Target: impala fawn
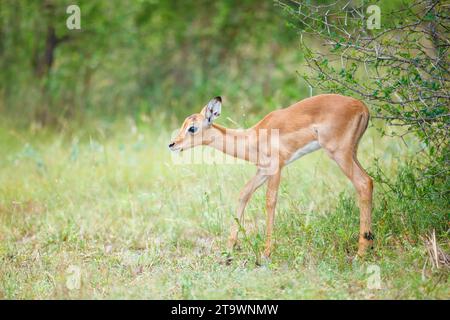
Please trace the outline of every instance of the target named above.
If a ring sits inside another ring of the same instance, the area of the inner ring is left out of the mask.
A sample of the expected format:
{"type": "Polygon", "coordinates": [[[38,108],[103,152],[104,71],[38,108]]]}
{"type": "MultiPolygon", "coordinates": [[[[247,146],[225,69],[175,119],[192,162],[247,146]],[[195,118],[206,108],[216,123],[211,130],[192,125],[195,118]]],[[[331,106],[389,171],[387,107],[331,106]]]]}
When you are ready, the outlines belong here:
{"type": "Polygon", "coordinates": [[[371,229],[371,215],[373,184],[372,180],[362,167],[357,158],[357,146],[368,125],[369,115],[368,108],[360,101],[353,98],[335,94],[323,94],[302,100],[286,108],[271,112],[250,129],[228,129],[214,123],[215,119],[220,116],[222,101],[221,97],[213,98],[200,112],[186,118],[178,134],[168,146],[173,151],[182,151],[198,145],[208,145],[234,157],[254,163],[257,167],[256,175],[247,182],[240,194],[237,210],[237,221],[232,226],[228,246],[231,251],[236,244],[239,226],[242,222],[245,208],[255,190],[267,182],[266,204],[267,218],[267,229],[264,256],[269,258],[271,251],[271,241],[274,222],[275,209],[282,168],[306,154],[322,148],[338,165],[346,176],[351,180],[358,194],[360,213],[360,226],[358,255],[362,257],[368,247],[373,246],[373,235],[371,229]],[[267,143],[261,143],[263,139],[267,143]]]}

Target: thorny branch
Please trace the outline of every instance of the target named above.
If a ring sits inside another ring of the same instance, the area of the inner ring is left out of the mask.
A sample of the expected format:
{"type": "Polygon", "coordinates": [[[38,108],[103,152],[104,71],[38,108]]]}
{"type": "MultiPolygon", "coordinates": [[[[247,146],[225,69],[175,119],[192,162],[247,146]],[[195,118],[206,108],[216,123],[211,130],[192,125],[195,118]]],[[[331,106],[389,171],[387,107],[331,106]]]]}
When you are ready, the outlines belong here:
{"type": "MultiPolygon", "coordinates": [[[[450,8],[443,0],[414,0],[395,10],[391,10],[381,7],[381,29],[368,29],[367,24],[367,15],[365,6],[355,6],[354,1],[338,1],[328,4],[311,4],[311,1],[287,1],[275,1],[291,18],[291,24],[300,31],[302,49],[310,72],[301,75],[309,85],[327,92],[335,92],[357,96],[366,101],[371,108],[372,118],[382,119],[392,126],[403,126],[407,128],[407,133],[414,133],[424,142],[431,156],[435,155],[447,161],[449,157],[448,136],[449,129],[450,74],[449,56],[450,8]]],[[[395,134],[402,138],[404,134],[395,134]]]]}

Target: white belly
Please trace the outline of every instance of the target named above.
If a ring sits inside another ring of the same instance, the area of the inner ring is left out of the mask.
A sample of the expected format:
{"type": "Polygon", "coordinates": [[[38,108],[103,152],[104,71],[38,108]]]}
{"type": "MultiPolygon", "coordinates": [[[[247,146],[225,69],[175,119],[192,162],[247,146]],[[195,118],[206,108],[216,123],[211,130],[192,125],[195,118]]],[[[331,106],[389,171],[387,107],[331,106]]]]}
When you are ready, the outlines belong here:
{"type": "Polygon", "coordinates": [[[317,150],[321,148],[320,144],[316,141],[312,141],[301,148],[295,151],[291,157],[286,162],[286,164],[289,164],[307,154],[317,150]]]}

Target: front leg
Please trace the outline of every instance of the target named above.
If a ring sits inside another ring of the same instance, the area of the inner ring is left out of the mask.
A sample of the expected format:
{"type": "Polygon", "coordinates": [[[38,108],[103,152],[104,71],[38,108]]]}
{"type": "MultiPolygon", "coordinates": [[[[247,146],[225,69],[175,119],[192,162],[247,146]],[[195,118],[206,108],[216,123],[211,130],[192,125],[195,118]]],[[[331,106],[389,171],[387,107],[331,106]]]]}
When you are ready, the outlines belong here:
{"type": "Polygon", "coordinates": [[[266,241],[264,255],[265,259],[269,257],[271,253],[271,240],[274,222],[275,209],[277,200],[278,190],[280,182],[281,172],[279,169],[276,173],[268,177],[268,184],[266,196],[266,205],[267,217],[266,226],[267,230],[266,235],[266,241]]]}
{"type": "Polygon", "coordinates": [[[243,222],[243,217],[245,208],[252,195],[256,190],[259,187],[267,180],[267,175],[264,175],[259,168],[256,174],[251,180],[250,179],[241,191],[239,199],[238,207],[237,212],[237,222],[233,223],[230,234],[228,245],[229,251],[233,249],[237,242],[237,238],[239,227],[243,222]]]}

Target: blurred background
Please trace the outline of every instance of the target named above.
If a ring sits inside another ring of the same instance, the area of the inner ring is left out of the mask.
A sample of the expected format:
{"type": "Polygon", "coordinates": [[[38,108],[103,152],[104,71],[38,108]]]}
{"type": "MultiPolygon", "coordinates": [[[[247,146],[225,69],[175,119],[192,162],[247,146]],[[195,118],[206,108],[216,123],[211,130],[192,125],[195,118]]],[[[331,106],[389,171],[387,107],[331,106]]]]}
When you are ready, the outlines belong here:
{"type": "Polygon", "coordinates": [[[81,12],[81,30],[68,30],[65,22],[68,17],[66,1],[12,1],[4,0],[1,9],[1,110],[43,124],[61,124],[63,118],[72,120],[93,117],[117,118],[126,115],[139,119],[140,115],[153,113],[170,117],[182,117],[188,113],[199,110],[212,96],[221,94],[227,97],[227,109],[245,106],[253,111],[268,111],[283,104],[289,104],[308,92],[300,83],[295,71],[302,59],[295,30],[287,27],[281,9],[277,10],[273,1],[78,1],[81,12]]]}
{"type": "Polygon", "coordinates": [[[354,299],[449,298],[449,259],[448,100],[448,5],[443,1],[426,0],[340,1],[290,1],[230,0],[222,1],[136,0],[122,1],[0,0],[0,298],[79,298],[280,299],[354,299]],[[354,261],[357,248],[359,213],[352,185],[322,150],[307,156],[284,170],[275,223],[275,248],[270,262],[260,268],[260,253],[264,245],[265,215],[265,192],[260,188],[247,208],[244,232],[240,235],[242,251],[236,252],[231,265],[226,265],[224,253],[240,190],[255,171],[251,165],[175,165],[167,147],[171,134],[186,116],[198,112],[214,95],[224,97],[222,117],[216,121],[227,127],[250,127],[269,112],[323,92],[343,93],[364,100],[371,111],[372,121],[360,144],[359,159],[375,181],[373,220],[376,249],[364,260],[354,261]],[[358,51],[360,35],[377,36],[388,28],[392,29],[374,43],[395,58],[379,61],[367,50],[358,51]],[[365,30],[365,9],[374,2],[381,8],[381,30],[365,30]],[[69,30],[66,25],[68,5],[77,4],[81,11],[81,30],[69,30]],[[350,41],[330,26],[345,27],[354,37],[350,41]],[[433,42],[436,54],[430,57],[422,48],[433,42]]]}

